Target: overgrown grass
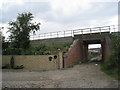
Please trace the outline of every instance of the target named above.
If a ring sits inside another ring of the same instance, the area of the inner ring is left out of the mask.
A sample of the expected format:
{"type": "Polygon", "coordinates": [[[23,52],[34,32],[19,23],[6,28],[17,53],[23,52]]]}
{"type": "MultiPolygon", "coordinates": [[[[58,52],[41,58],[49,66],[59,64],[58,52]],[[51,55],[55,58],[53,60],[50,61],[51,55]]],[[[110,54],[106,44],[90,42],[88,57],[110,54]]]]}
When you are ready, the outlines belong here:
{"type": "Polygon", "coordinates": [[[101,64],[101,70],[112,77],[116,79],[120,80],[120,64],[119,66],[120,62],[120,37],[115,35],[112,35],[111,39],[112,41],[113,46],[113,50],[111,55],[109,59],[110,60],[108,60],[105,62],[101,64]]]}
{"type": "Polygon", "coordinates": [[[73,68],[75,66],[80,64],[80,62],[76,62],[73,64],[68,66],[67,68],[73,68]]]}
{"type": "Polygon", "coordinates": [[[56,54],[58,51],[59,48],[63,53],[66,53],[70,47],[70,46],[72,44],[72,42],[64,43],[64,44],[52,44],[52,45],[44,45],[44,44],[42,44],[36,47],[33,47],[33,51],[35,51],[36,52],[37,51],[37,52],[40,52],[38,53],[39,54],[39,53],[43,55],[46,55],[46,54],[56,54]],[[41,52],[41,53],[40,53],[41,52]]]}
{"type": "Polygon", "coordinates": [[[58,51],[59,48],[63,53],[66,53],[70,47],[70,44],[71,46],[72,42],[67,42],[69,43],[59,44],[55,44],[49,45],[41,44],[37,46],[32,47],[26,50],[25,50],[21,48],[7,48],[4,52],[3,50],[3,55],[45,55],[56,54],[58,51]]]}
{"type": "Polygon", "coordinates": [[[88,56],[88,60],[89,60],[95,57],[99,56],[99,54],[92,54],[88,56]]]}
{"type": "Polygon", "coordinates": [[[115,79],[120,80],[119,74],[120,76],[119,72],[119,68],[113,68],[109,69],[106,67],[109,67],[105,64],[101,64],[101,70],[108,75],[115,79]]]}

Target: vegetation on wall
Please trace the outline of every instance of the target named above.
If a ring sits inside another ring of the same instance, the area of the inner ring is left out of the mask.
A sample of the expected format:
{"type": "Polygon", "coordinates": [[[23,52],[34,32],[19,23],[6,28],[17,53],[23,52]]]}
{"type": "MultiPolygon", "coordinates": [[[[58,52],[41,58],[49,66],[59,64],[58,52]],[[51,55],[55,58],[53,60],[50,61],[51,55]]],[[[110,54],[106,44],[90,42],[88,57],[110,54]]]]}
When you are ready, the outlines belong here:
{"type": "Polygon", "coordinates": [[[102,64],[102,70],[106,73],[114,77],[115,77],[115,78],[120,80],[120,76],[119,78],[120,74],[120,64],[119,66],[120,62],[120,36],[119,36],[115,34],[111,36],[111,38],[113,46],[113,50],[111,55],[109,59],[110,60],[108,60],[102,64]]]}
{"type": "Polygon", "coordinates": [[[21,48],[8,48],[3,51],[3,55],[45,55],[56,54],[59,48],[62,52],[66,53],[67,52],[69,48],[72,43],[73,42],[67,42],[69,43],[60,44],[56,44],[50,45],[40,44],[39,46],[28,48],[30,49],[25,50],[21,48]]]}

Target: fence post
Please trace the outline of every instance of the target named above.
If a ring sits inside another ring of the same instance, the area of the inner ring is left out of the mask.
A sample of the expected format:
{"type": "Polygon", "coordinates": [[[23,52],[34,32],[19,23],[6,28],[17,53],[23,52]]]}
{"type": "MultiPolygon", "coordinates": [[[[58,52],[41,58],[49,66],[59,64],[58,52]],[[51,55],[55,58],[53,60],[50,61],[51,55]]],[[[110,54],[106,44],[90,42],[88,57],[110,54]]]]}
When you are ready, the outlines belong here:
{"type": "Polygon", "coordinates": [[[61,69],[63,68],[63,55],[61,50],[59,48],[58,51],[58,68],[61,69]]]}

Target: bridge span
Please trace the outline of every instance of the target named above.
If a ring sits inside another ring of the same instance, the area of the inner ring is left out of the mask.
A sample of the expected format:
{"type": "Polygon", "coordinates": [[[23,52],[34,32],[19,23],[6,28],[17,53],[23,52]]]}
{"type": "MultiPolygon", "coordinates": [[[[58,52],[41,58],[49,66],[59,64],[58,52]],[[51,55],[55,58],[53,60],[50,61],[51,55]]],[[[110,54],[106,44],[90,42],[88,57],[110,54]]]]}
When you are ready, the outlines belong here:
{"type": "Polygon", "coordinates": [[[89,34],[98,33],[107,32],[111,33],[114,32],[118,32],[118,25],[113,25],[109,26],[97,27],[89,28],[85,28],[72,30],[62,31],[54,32],[44,33],[33,35],[32,34],[30,40],[31,38],[31,45],[48,44],[46,45],[53,44],[59,44],[69,42],[73,42],[74,40],[74,36],[79,35],[89,34]]]}
{"type": "Polygon", "coordinates": [[[110,37],[110,33],[108,32],[104,32],[100,33],[89,34],[79,35],[75,35],[74,38],[74,42],[70,49],[69,50],[66,57],[64,58],[64,62],[65,66],[69,66],[71,64],[81,60],[87,61],[88,59],[88,45],[91,44],[101,44],[102,54],[102,60],[108,60],[112,50],[112,45],[110,37]]]}
{"type": "MultiPolygon", "coordinates": [[[[118,32],[118,25],[117,27],[113,26],[106,26],[102,27],[96,27],[92,28],[78,29],[70,31],[68,31],[64,32],[63,37],[61,36],[60,38],[60,35],[57,31],[57,36],[56,38],[42,39],[34,40],[30,43],[35,45],[44,44],[57,44],[55,43],[59,44],[67,42],[73,42],[73,43],[68,51],[65,55],[63,60],[64,64],[64,67],[68,67],[68,66],[72,65],[72,64],[82,60],[87,61],[88,59],[88,45],[91,44],[101,44],[102,54],[102,60],[104,61],[108,60],[111,54],[112,49],[111,36],[114,33],[116,33],[120,35],[120,32],[118,32]],[[71,32],[67,34],[68,35],[64,34],[67,32],[71,32]]],[[[51,33],[50,33],[51,35],[53,34],[51,33]]]]}

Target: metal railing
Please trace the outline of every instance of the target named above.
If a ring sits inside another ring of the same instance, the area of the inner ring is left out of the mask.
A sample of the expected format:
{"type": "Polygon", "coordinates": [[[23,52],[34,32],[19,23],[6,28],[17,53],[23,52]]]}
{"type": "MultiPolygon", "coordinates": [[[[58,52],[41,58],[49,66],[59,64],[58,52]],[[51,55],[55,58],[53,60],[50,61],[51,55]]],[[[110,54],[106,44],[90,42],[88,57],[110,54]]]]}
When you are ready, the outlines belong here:
{"type": "Polygon", "coordinates": [[[45,33],[33,35],[30,36],[30,40],[44,39],[53,38],[67,37],[72,36],[70,37],[74,37],[74,35],[83,34],[89,34],[96,33],[109,32],[109,33],[114,32],[118,32],[119,25],[112,25],[108,26],[97,27],[89,28],[77,29],[73,30],[61,31],[53,32],[45,33]]]}

